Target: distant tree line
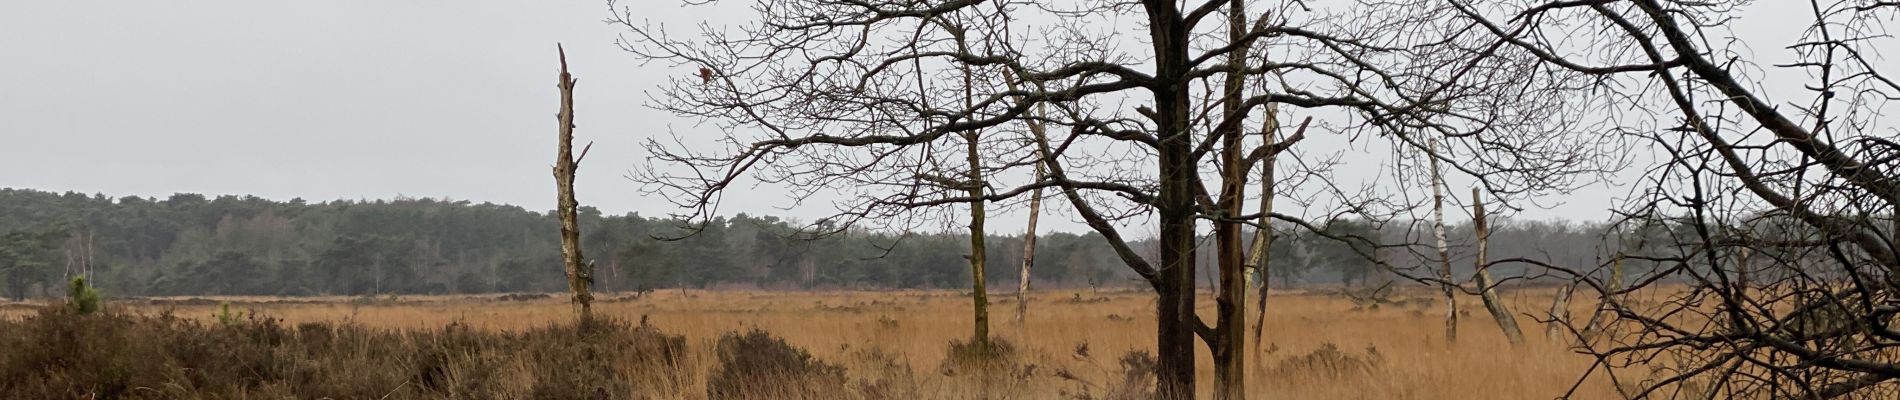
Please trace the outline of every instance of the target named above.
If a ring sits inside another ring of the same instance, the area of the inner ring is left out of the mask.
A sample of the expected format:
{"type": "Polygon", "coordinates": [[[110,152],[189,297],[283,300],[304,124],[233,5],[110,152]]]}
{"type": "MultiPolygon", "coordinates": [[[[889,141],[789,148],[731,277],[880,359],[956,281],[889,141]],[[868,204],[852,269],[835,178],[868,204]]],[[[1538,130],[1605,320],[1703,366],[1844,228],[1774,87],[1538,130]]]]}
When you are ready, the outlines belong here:
{"type": "MultiPolygon", "coordinates": [[[[360,201],[274,201],[251,196],[207,196],[183,193],[162,199],[0,188],[0,287],[11,298],[53,294],[72,275],[84,274],[115,295],[332,295],[524,292],[552,292],[564,289],[557,221],[553,215],[516,206],[422,198],[360,201]]],[[[836,234],[812,236],[808,224],[767,216],[738,215],[695,226],[678,219],[603,214],[593,207],[581,208],[584,249],[597,264],[596,288],[604,293],[672,288],[731,288],[804,289],[853,288],[968,288],[967,238],[958,232],[902,233],[842,229],[836,234]]],[[[1274,285],[1374,283],[1392,278],[1363,256],[1368,250],[1288,226],[1276,238],[1271,267],[1274,285]]],[[[1044,287],[1128,286],[1135,283],[1098,235],[1057,232],[1040,236],[1034,280],[1044,287]]],[[[1493,258],[1520,256],[1589,265],[1602,232],[1598,225],[1533,221],[1501,223],[1492,235],[1493,258]]],[[[1327,233],[1369,236],[1376,231],[1383,242],[1404,243],[1409,231],[1344,221],[1325,227],[1327,233]]],[[[989,260],[1020,260],[1022,235],[990,237],[989,260]]],[[[1426,260],[1404,246],[1380,249],[1392,264],[1421,264],[1426,260]]],[[[989,283],[1011,288],[1016,276],[996,273],[989,283]]],[[[1458,230],[1456,236],[1469,243],[1468,230],[1458,230]]],[[[1141,241],[1143,251],[1155,251],[1151,241],[1141,241]]],[[[1515,270],[1498,270],[1500,276],[1517,276],[1515,270]]]]}

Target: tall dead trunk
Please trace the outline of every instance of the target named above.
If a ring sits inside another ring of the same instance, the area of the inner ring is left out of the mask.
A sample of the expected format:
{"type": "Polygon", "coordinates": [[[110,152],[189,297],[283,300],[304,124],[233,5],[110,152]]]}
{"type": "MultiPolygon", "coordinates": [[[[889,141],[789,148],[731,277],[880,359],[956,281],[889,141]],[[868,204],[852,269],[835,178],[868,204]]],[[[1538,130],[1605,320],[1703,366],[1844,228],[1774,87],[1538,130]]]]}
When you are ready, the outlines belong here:
{"type": "Polygon", "coordinates": [[[558,194],[557,205],[561,228],[563,258],[573,305],[581,321],[591,320],[591,265],[584,265],[580,244],[577,210],[578,206],[573,187],[578,164],[588,151],[584,148],[578,158],[572,152],[572,143],[574,124],[573,93],[575,81],[569,73],[563,48],[557,46],[560,60],[560,69],[558,86],[561,91],[558,136],[558,153],[554,171],[558,194]]]}
{"type": "MultiPolygon", "coordinates": [[[[1251,269],[1258,275],[1256,303],[1257,313],[1253,331],[1253,341],[1257,347],[1262,343],[1267,302],[1271,284],[1270,271],[1271,244],[1273,239],[1271,228],[1271,217],[1275,193],[1275,163],[1278,151],[1270,151],[1260,163],[1261,174],[1259,207],[1260,215],[1247,265],[1251,269]]],[[[1269,104],[1263,124],[1263,141],[1278,144],[1278,109],[1276,105],[1269,104]]]]}
{"type": "Polygon", "coordinates": [[[1218,318],[1209,344],[1215,367],[1215,400],[1245,399],[1246,319],[1246,268],[1242,244],[1246,240],[1242,233],[1243,222],[1238,218],[1242,213],[1248,175],[1242,159],[1243,134],[1241,127],[1242,98],[1246,77],[1243,71],[1248,48],[1244,46],[1247,23],[1244,0],[1230,0],[1228,14],[1229,42],[1240,46],[1228,55],[1228,68],[1221,97],[1223,122],[1214,133],[1220,136],[1222,151],[1220,155],[1221,185],[1217,205],[1223,218],[1218,221],[1215,229],[1218,272],[1216,306],[1218,318]]]}
{"type": "Polygon", "coordinates": [[[1433,196],[1434,228],[1434,235],[1441,268],[1439,272],[1443,294],[1448,302],[1444,325],[1445,337],[1448,344],[1456,342],[1458,313],[1456,301],[1456,286],[1449,260],[1449,254],[1443,208],[1442,177],[1440,173],[1436,150],[1436,141],[1432,140],[1428,142],[1428,157],[1430,168],[1430,177],[1433,196]]]}
{"type": "MultiPolygon", "coordinates": [[[[1025,323],[1029,303],[1028,294],[1031,289],[1032,271],[1035,256],[1037,235],[1037,225],[1039,217],[1043,192],[1041,188],[1033,189],[1029,206],[1029,212],[1027,226],[1025,233],[1023,253],[1017,293],[1017,306],[1014,320],[1019,324],[1025,323]]],[[[1044,168],[1042,163],[1037,163],[1035,170],[1035,179],[1040,182],[1044,178],[1044,168]]]]}
{"type": "Polygon", "coordinates": [[[1563,338],[1564,330],[1569,321],[1569,304],[1571,296],[1576,284],[1572,283],[1559,288],[1548,315],[1550,321],[1546,327],[1546,337],[1553,342],[1557,342],[1563,338]]]}
{"type": "Polygon", "coordinates": [[[1522,345],[1524,341],[1523,333],[1508,306],[1498,298],[1496,284],[1488,272],[1488,239],[1489,231],[1483,201],[1478,188],[1474,187],[1472,193],[1474,228],[1477,244],[1474,268],[1482,302],[1512,345],[1522,345]]]}

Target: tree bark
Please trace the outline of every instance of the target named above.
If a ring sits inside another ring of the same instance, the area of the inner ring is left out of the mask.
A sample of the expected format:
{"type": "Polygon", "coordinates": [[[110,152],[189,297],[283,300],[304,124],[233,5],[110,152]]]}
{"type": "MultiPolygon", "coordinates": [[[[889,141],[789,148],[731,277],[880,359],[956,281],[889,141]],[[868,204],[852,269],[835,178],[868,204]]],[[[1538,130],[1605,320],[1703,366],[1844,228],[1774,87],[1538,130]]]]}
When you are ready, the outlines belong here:
{"type": "Polygon", "coordinates": [[[1449,254],[1444,220],[1442,187],[1443,181],[1439,171],[1435,139],[1428,142],[1428,156],[1433,197],[1433,209],[1435,217],[1434,234],[1441,267],[1439,274],[1442,281],[1443,294],[1447,300],[1447,309],[1444,330],[1447,343],[1452,344],[1456,342],[1458,313],[1456,301],[1456,287],[1449,260],[1449,254]]]}
{"type": "Polygon", "coordinates": [[[1157,130],[1157,168],[1158,194],[1155,206],[1158,221],[1159,265],[1154,282],[1157,292],[1157,397],[1161,399],[1195,399],[1196,342],[1197,328],[1202,324],[1195,312],[1196,207],[1195,200],[1199,165],[1194,154],[1195,141],[1189,125],[1192,108],[1190,102],[1191,80],[1185,78],[1190,71],[1188,51],[1190,36],[1175,1],[1146,0],[1142,3],[1147,12],[1151,43],[1154,49],[1157,82],[1151,89],[1155,111],[1152,116],[1157,130]]]}
{"type": "Polygon", "coordinates": [[[1477,243],[1475,266],[1475,273],[1479,286],[1481,298],[1486,308],[1512,345],[1522,345],[1524,341],[1523,333],[1509,307],[1498,298],[1496,284],[1488,272],[1488,237],[1489,231],[1482,199],[1478,188],[1474,187],[1472,192],[1474,227],[1477,243]]]}
{"type": "Polygon", "coordinates": [[[561,67],[558,85],[561,92],[558,137],[558,153],[554,172],[558,195],[557,202],[561,228],[563,258],[573,305],[578,316],[583,321],[591,320],[591,266],[584,265],[580,244],[577,210],[578,206],[573,187],[578,163],[587,154],[584,148],[578,159],[571,150],[574,126],[573,92],[575,81],[568,72],[564,49],[558,46],[561,67]]]}

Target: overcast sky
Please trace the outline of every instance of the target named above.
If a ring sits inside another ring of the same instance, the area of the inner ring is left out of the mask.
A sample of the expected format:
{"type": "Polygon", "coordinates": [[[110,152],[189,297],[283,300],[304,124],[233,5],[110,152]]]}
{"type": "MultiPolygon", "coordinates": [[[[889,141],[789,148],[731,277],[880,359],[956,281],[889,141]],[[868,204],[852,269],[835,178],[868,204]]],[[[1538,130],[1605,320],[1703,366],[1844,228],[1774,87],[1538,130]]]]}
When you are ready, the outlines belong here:
{"type": "MultiPolygon", "coordinates": [[[[596,142],[578,181],[581,202],[614,213],[636,211],[649,216],[676,212],[665,200],[642,197],[624,174],[644,158],[639,140],[671,130],[692,134],[692,123],[641,107],[649,90],[670,75],[693,72],[665,65],[643,66],[612,44],[620,30],[599,21],[608,16],[604,0],[518,1],[461,1],[447,2],[335,1],[207,1],[171,2],[17,1],[0,3],[0,163],[0,187],[162,197],[171,193],[250,194],[281,200],[377,199],[400,196],[448,198],[514,204],[537,210],[552,209],[554,198],[549,167],[554,154],[555,43],[565,43],[578,84],[578,140],[596,142]]],[[[1557,208],[1525,212],[1528,218],[1600,219],[1618,190],[1599,188],[1552,202],[1557,208]]],[[[723,213],[748,212],[812,219],[818,210],[778,210],[783,194],[767,188],[751,196],[729,196],[723,213]]],[[[631,0],[635,4],[652,4],[649,17],[658,20],[684,15],[673,0],[631,0]]],[[[1056,218],[1048,229],[1082,230],[1082,225],[1056,218]]]]}
{"type": "Polygon", "coordinates": [[[645,92],[666,71],[642,67],[611,44],[618,31],[600,21],[608,14],[602,0],[408,2],[371,1],[9,2],[0,5],[0,94],[0,186],[159,196],[174,192],[252,194],[275,199],[442,197],[516,204],[539,210],[552,208],[554,197],[549,168],[554,157],[555,44],[565,42],[578,82],[579,139],[597,141],[578,185],[584,202],[612,211],[646,210],[662,203],[640,199],[622,174],[638,160],[637,138],[666,129],[670,119],[641,107],[645,92]]]}

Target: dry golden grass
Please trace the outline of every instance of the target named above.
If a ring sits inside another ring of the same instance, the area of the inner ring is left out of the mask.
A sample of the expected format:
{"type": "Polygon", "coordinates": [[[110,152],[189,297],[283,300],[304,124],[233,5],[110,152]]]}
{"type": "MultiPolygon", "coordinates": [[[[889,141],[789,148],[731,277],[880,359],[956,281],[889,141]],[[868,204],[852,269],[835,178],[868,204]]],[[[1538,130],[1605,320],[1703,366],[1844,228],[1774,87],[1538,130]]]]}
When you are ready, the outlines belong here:
{"type": "MultiPolygon", "coordinates": [[[[1460,307],[1471,313],[1461,318],[1459,343],[1447,347],[1443,337],[1443,303],[1359,311],[1340,296],[1290,291],[1270,297],[1264,347],[1248,355],[1256,370],[1249,388],[1255,398],[1296,399],[1384,399],[1553,398],[1564,394],[1593,361],[1543,337],[1543,327],[1525,315],[1518,318],[1531,342],[1516,349],[1508,344],[1474,297],[1460,298],[1460,307]],[[1379,360],[1370,370],[1337,372],[1278,367],[1287,360],[1311,353],[1327,344],[1362,358],[1375,351],[1379,360]]],[[[687,336],[694,386],[670,392],[700,395],[711,365],[713,342],[723,333],[761,327],[822,359],[847,367],[854,378],[890,372],[890,366],[866,354],[882,351],[910,370],[919,391],[931,398],[974,398],[979,392],[965,375],[943,369],[949,341],[968,338],[970,328],[968,296],[950,291],[838,292],[664,291],[636,299],[614,298],[596,305],[597,313],[634,321],[646,318],[664,331],[687,336]]],[[[1134,291],[1049,290],[1034,295],[1027,324],[1012,323],[1013,300],[999,294],[992,309],[994,333],[1018,347],[1020,362],[1037,367],[1028,380],[991,391],[993,398],[1057,398],[1090,385],[1110,385],[1121,378],[1117,359],[1127,351],[1153,347],[1152,296],[1134,291]],[[1067,371],[1088,384],[1057,378],[1054,371],[1067,371]],[[1073,349],[1086,342],[1091,357],[1077,357],[1073,349]]],[[[354,302],[346,298],[308,299],[220,298],[183,305],[122,302],[109,305],[120,312],[157,313],[168,309],[183,317],[213,319],[220,302],[231,302],[233,310],[250,310],[291,323],[330,321],[393,329],[429,329],[459,321],[479,329],[516,330],[572,321],[571,309],[560,296],[528,301],[497,301],[492,297],[409,297],[392,302],[354,302]]],[[[1551,304],[1548,290],[1506,291],[1517,312],[1541,315],[1551,304]]],[[[1607,379],[1592,379],[1583,383],[1574,398],[1615,398],[1607,379]]],[[[1200,355],[1203,394],[1211,384],[1211,365],[1204,349],[1200,355]]],[[[27,312],[23,307],[0,307],[0,317],[14,318],[27,312]]],[[[1423,290],[1397,293],[1394,298],[1433,298],[1423,290]]],[[[1590,306],[1580,299],[1571,313],[1584,316],[1590,306]]],[[[1212,301],[1203,301],[1203,312],[1211,314],[1212,301]]]]}

